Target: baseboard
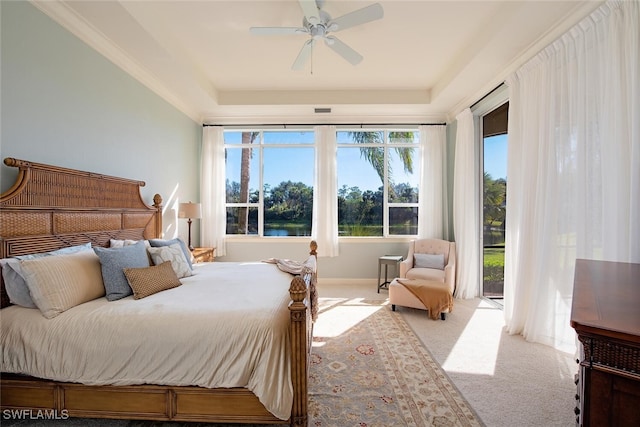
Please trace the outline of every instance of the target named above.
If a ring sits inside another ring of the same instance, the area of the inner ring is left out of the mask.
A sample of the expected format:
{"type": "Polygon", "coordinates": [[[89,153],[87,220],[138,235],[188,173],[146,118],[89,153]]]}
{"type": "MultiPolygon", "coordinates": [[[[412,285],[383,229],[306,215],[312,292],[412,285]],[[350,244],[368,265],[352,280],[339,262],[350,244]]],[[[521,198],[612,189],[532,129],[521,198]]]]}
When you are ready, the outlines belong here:
{"type": "Polygon", "coordinates": [[[371,286],[375,288],[377,279],[373,278],[326,278],[318,277],[318,286],[326,285],[331,286],[337,285],[348,286],[371,286]]]}

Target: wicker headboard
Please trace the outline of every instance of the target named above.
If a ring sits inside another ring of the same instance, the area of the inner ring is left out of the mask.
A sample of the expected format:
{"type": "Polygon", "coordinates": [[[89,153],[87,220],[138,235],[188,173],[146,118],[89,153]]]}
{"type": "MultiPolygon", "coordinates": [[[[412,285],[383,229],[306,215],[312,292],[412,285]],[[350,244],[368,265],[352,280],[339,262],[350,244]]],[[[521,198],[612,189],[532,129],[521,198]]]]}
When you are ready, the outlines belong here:
{"type": "MultiPolygon", "coordinates": [[[[144,182],[9,158],[5,158],[4,163],[11,167],[17,167],[19,171],[15,184],[0,196],[0,259],[23,254],[44,252],[89,242],[94,246],[109,246],[109,239],[129,239],[136,240],[160,237],[162,229],[162,198],[156,193],[151,207],[141,199],[140,187],[145,186],[144,182]]],[[[2,280],[1,297],[1,307],[10,305],[2,280]]]]}

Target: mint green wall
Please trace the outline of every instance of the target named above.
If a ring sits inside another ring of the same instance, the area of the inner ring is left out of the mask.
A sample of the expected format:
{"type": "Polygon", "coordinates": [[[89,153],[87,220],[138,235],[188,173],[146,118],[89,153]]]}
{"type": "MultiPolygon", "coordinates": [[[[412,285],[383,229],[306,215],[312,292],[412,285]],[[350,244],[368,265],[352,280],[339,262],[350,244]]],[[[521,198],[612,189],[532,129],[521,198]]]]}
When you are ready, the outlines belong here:
{"type": "MultiPolygon", "coordinates": [[[[148,204],[156,192],[163,196],[165,208],[164,225],[167,236],[186,235],[186,224],[176,220],[173,209],[177,201],[199,200],[199,158],[202,132],[200,126],[27,2],[0,2],[1,24],[1,127],[0,157],[11,157],[146,181],[142,194],[148,204]]],[[[0,169],[0,190],[5,191],[14,182],[16,171],[1,164],[0,169]]]]}
{"type": "Polygon", "coordinates": [[[447,137],[447,147],[446,151],[447,155],[447,191],[449,203],[448,205],[449,221],[449,234],[448,239],[452,241],[454,240],[453,210],[454,180],[455,147],[456,134],[457,130],[457,121],[455,120],[452,122],[447,124],[447,129],[446,133],[447,137]]]}

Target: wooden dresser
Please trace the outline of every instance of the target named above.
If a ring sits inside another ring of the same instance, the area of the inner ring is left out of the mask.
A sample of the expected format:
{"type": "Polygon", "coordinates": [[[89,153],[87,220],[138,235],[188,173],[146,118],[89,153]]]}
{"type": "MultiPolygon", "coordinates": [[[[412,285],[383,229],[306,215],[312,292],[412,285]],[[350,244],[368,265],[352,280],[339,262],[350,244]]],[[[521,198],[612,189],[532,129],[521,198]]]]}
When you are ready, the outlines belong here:
{"type": "Polygon", "coordinates": [[[585,427],[604,426],[640,426],[640,264],[621,263],[578,259],[576,264],[571,319],[571,326],[576,330],[581,346],[580,370],[578,384],[577,423],[585,427]]]}

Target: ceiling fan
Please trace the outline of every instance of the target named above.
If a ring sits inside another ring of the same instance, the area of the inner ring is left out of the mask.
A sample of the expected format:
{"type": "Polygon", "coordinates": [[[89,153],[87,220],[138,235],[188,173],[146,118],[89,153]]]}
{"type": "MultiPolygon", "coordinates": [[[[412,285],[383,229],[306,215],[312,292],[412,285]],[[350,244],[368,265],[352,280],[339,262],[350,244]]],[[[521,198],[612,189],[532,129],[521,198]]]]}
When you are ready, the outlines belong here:
{"type": "Polygon", "coordinates": [[[304,44],[293,64],[292,69],[297,70],[303,67],[311,55],[313,47],[316,41],[323,40],[326,45],[354,66],[364,59],[360,54],[336,37],[330,34],[382,18],[384,14],[382,6],[378,3],[353,11],[334,19],[322,8],[325,0],[298,0],[304,16],[301,27],[250,27],[250,33],[256,35],[273,35],[306,34],[311,37],[304,44]]]}

